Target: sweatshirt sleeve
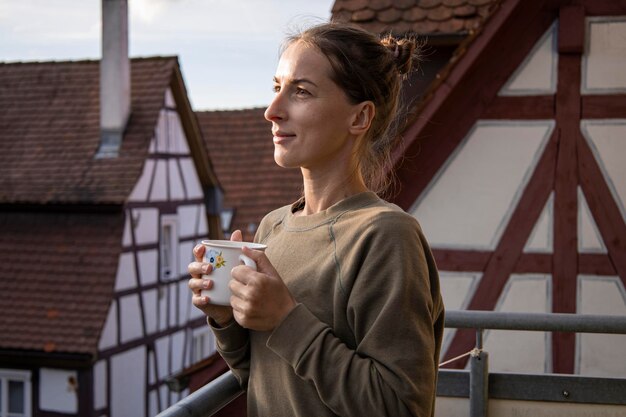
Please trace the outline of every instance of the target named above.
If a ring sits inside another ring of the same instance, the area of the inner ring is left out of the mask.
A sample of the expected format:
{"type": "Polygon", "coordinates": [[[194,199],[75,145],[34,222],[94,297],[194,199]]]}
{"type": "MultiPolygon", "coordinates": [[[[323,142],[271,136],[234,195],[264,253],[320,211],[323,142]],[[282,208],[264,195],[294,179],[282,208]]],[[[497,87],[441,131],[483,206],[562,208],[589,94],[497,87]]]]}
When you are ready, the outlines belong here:
{"type": "Polygon", "coordinates": [[[433,411],[439,350],[443,325],[443,307],[439,293],[437,270],[427,245],[415,220],[404,213],[375,219],[361,237],[352,242],[350,251],[340,255],[351,265],[341,266],[346,272],[344,286],[349,288],[346,313],[357,347],[351,348],[333,333],[333,329],[313,315],[305,305],[299,304],[273,332],[267,343],[268,347],[292,366],[296,374],[314,384],[321,400],[337,415],[346,416],[382,415],[389,416],[431,416],[433,411]]]}
{"type": "Polygon", "coordinates": [[[248,385],[250,363],[249,342],[249,335],[248,330],[241,327],[238,323],[233,320],[230,324],[225,327],[219,327],[214,321],[209,318],[208,322],[216,338],[217,344],[217,350],[229,367],[239,382],[242,389],[246,390],[248,385]]]}

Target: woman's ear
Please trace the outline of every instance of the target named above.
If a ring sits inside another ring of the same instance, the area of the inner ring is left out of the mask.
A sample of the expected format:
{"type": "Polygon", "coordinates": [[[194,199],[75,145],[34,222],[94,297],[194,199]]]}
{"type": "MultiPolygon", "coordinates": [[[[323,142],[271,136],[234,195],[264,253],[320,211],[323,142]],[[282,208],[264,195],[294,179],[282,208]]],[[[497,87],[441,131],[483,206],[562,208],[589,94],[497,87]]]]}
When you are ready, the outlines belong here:
{"type": "Polygon", "coordinates": [[[360,103],[355,106],[355,111],[351,126],[350,127],[350,133],[357,135],[365,134],[369,129],[375,115],[375,106],[373,102],[368,100],[360,103]]]}

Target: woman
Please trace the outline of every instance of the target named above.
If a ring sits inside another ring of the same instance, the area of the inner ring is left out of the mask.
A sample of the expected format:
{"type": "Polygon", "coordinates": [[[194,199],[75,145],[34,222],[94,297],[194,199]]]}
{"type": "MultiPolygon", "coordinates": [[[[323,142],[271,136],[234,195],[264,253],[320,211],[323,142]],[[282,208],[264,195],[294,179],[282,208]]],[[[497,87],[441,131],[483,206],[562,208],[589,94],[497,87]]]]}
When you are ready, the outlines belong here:
{"type": "MultiPolygon", "coordinates": [[[[199,291],[212,286],[211,280],[202,280],[200,276],[211,272],[211,266],[201,262],[204,249],[200,245],[193,250],[198,261],[190,264],[192,303],[207,315],[218,342],[218,349],[247,393],[249,416],[429,416],[433,414],[438,357],[443,327],[443,309],[435,263],[416,220],[375,194],[386,181],[379,179],[389,159],[392,134],[390,127],[396,114],[401,78],[410,69],[416,45],[412,40],[379,39],[365,31],[333,23],[316,26],[288,39],[274,78],[275,97],[264,115],[272,124],[275,160],[281,167],[301,167],[305,196],[293,204],[269,213],[260,224],[255,240],[268,245],[265,253],[244,248],[244,253],[258,263],[258,273],[243,265],[232,269],[231,306],[214,306],[199,291]]],[[[233,240],[241,240],[240,232],[233,233],[233,240]]]]}

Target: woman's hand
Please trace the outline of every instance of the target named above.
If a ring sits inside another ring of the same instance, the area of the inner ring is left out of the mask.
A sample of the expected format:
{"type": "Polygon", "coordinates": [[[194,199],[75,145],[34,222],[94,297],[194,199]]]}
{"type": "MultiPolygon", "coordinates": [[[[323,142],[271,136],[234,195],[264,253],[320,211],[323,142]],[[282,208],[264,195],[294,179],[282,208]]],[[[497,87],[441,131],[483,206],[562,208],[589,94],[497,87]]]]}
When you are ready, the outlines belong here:
{"type": "Polygon", "coordinates": [[[266,256],[262,251],[254,250],[244,247],[242,252],[257,263],[257,271],[242,265],[233,268],[231,275],[233,279],[229,282],[229,287],[232,293],[231,304],[235,320],[243,327],[260,331],[270,331],[280,324],[297,304],[288,289],[266,256]]]}
{"type": "MultiPolygon", "coordinates": [[[[209,297],[200,295],[202,290],[212,289],[213,281],[209,279],[203,279],[201,275],[210,275],[212,271],[212,265],[208,263],[203,262],[205,247],[200,244],[193,249],[193,253],[196,260],[188,265],[188,271],[192,277],[189,281],[188,285],[192,292],[192,304],[201,310],[206,315],[213,319],[220,326],[225,326],[233,320],[233,312],[231,307],[211,304],[209,297]]],[[[240,231],[236,229],[231,236],[231,241],[242,241],[242,235],[240,231]]]]}

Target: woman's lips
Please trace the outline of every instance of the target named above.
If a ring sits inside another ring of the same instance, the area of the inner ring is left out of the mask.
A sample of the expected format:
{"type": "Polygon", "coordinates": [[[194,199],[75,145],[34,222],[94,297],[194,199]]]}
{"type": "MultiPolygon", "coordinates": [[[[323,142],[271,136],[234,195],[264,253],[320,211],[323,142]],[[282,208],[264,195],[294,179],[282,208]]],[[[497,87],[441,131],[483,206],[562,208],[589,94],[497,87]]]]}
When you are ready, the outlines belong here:
{"type": "Polygon", "coordinates": [[[276,144],[282,144],[291,140],[295,138],[295,134],[287,133],[278,131],[273,133],[273,143],[276,144]]]}

